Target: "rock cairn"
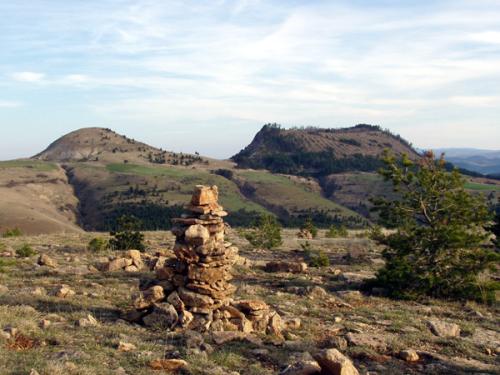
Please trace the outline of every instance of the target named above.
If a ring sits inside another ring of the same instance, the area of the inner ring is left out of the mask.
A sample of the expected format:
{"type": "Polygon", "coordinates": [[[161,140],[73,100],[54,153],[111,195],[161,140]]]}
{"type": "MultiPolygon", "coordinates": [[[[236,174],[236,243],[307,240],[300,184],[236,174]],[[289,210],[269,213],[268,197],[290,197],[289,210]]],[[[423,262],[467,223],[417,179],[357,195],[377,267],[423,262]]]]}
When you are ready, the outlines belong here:
{"type": "Polygon", "coordinates": [[[140,321],[146,325],[159,325],[171,329],[178,327],[200,331],[239,331],[247,333],[256,332],[271,333],[280,336],[282,323],[280,316],[261,300],[246,300],[234,301],[232,297],[237,288],[230,283],[232,277],[231,270],[238,254],[238,249],[224,239],[226,226],[223,219],[228,214],[218,203],[218,187],[197,185],[190,203],[186,207],[187,213],[172,221],[174,225],[172,231],[176,238],[174,249],[175,257],[167,260],[156,271],[156,280],[146,286],[134,300],[136,310],[128,315],[129,320],[140,321]]]}

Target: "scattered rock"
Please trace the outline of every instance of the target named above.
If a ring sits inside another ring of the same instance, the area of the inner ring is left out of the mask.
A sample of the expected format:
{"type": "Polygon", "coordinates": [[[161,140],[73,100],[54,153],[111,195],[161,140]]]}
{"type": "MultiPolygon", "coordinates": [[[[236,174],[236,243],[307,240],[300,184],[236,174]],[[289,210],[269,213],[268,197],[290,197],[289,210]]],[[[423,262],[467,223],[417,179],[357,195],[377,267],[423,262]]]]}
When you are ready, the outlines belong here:
{"type": "Polygon", "coordinates": [[[172,372],[179,371],[179,370],[187,368],[188,364],[187,362],[181,359],[156,359],[149,362],[149,367],[155,370],[164,370],[168,372],[172,372]]]}
{"type": "Polygon", "coordinates": [[[138,309],[145,309],[152,306],[153,304],[162,300],[165,298],[164,290],[162,286],[156,285],[148,289],[144,292],[139,294],[134,300],[134,306],[138,309]]]}
{"type": "Polygon", "coordinates": [[[358,370],[354,366],[350,359],[345,356],[340,352],[336,349],[326,349],[319,352],[314,355],[314,359],[318,362],[321,368],[322,372],[331,375],[359,375],[358,370]]]}
{"type": "Polygon", "coordinates": [[[94,317],[90,314],[88,314],[86,318],[82,318],[77,321],[77,326],[82,327],[96,326],[99,324],[96,318],[94,317]]]}
{"type": "Polygon", "coordinates": [[[357,346],[365,346],[380,352],[387,350],[387,345],[384,337],[378,334],[362,333],[356,333],[350,332],[345,336],[350,345],[357,346]]]}
{"type": "Polygon", "coordinates": [[[42,319],[39,323],[39,327],[43,329],[47,329],[51,324],[51,321],[46,319],[42,319]]]}
{"type": "Polygon", "coordinates": [[[403,350],[399,352],[399,357],[405,361],[408,362],[415,362],[419,360],[420,358],[418,354],[415,350],[411,349],[407,349],[409,350],[403,350]]]}
{"type": "Polygon", "coordinates": [[[120,341],[117,348],[119,350],[117,351],[125,352],[129,352],[135,350],[136,350],[136,346],[134,344],[120,341]]]}
{"type": "Polygon", "coordinates": [[[426,323],[428,323],[430,329],[433,334],[439,337],[460,337],[460,327],[456,324],[443,321],[439,320],[430,320],[426,323]]]}
{"type": "Polygon", "coordinates": [[[292,330],[296,330],[300,328],[301,326],[301,319],[299,318],[287,318],[283,319],[283,327],[286,329],[292,330]]]}
{"type": "Polygon", "coordinates": [[[317,362],[313,360],[302,360],[297,362],[296,362],[291,365],[287,366],[279,375],[311,375],[320,374],[321,368],[317,362]]]}
{"type": "Polygon", "coordinates": [[[143,316],[143,321],[146,326],[152,327],[156,327],[169,329],[173,328],[177,323],[179,318],[176,309],[169,303],[158,303],[160,304],[155,304],[152,312],[144,317],[143,316]]]}
{"type": "Polygon", "coordinates": [[[273,261],[267,263],[265,267],[265,271],[270,272],[283,272],[298,273],[302,273],[306,271],[308,267],[306,263],[304,262],[273,261]]]}
{"type": "Polygon", "coordinates": [[[47,292],[44,287],[38,286],[31,290],[31,294],[34,296],[43,296],[47,294],[47,292]]]}
{"type": "Polygon", "coordinates": [[[128,258],[118,258],[111,261],[107,264],[106,271],[111,272],[113,272],[121,270],[133,264],[133,260],[128,258]]]}
{"type": "Polygon", "coordinates": [[[64,285],[63,283],[63,285],[56,287],[52,294],[57,297],[62,298],[68,298],[72,297],[77,293],[71,289],[70,288],[68,285],[64,285]]]}
{"type": "Polygon", "coordinates": [[[47,255],[45,254],[41,254],[38,259],[37,263],[42,266],[45,266],[53,268],[57,268],[58,265],[57,262],[47,255]]]}
{"type": "Polygon", "coordinates": [[[241,341],[246,339],[248,335],[248,334],[242,332],[236,331],[222,331],[218,332],[214,332],[212,333],[212,337],[214,341],[217,345],[221,345],[232,341],[241,341]]]}
{"type": "Polygon", "coordinates": [[[308,293],[308,297],[313,300],[315,299],[319,299],[328,298],[329,296],[328,292],[323,288],[319,286],[315,286],[311,288],[308,293]]]}

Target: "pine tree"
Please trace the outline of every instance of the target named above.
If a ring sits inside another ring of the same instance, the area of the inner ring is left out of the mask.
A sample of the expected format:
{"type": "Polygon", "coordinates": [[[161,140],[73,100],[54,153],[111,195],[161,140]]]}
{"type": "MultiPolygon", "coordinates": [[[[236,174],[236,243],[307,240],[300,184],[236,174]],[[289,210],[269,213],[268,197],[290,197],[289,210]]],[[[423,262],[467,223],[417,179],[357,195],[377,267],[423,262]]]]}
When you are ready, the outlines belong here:
{"type": "Polygon", "coordinates": [[[464,299],[473,298],[485,299],[487,294],[491,297],[495,286],[493,282],[480,282],[479,275],[493,266],[499,259],[499,255],[484,245],[491,234],[484,229],[492,219],[483,196],[473,195],[464,189],[464,180],[456,169],[451,173],[446,171],[444,157],[436,160],[433,154],[429,151],[416,164],[404,156],[399,163],[392,155],[386,154],[384,161],[387,167],[379,172],[392,183],[399,198],[392,200],[379,199],[374,201],[383,223],[392,225],[397,231],[379,240],[387,246],[383,254],[386,261],[385,267],[378,272],[377,283],[387,288],[392,296],[406,298],[416,298],[423,295],[464,299]]]}

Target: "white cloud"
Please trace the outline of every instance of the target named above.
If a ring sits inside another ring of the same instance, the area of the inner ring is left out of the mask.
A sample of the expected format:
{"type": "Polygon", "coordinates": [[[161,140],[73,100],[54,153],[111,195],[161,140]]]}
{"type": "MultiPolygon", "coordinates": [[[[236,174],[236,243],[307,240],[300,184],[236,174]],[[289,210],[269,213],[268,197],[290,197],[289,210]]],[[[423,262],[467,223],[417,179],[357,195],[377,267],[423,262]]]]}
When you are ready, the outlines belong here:
{"type": "Polygon", "coordinates": [[[45,74],[41,73],[26,71],[22,72],[16,72],[11,75],[11,76],[14,80],[22,82],[39,83],[43,81],[44,80],[45,74]]]}
{"type": "MultiPolygon", "coordinates": [[[[410,136],[425,141],[429,123],[447,123],[446,136],[436,137],[446,145],[466,139],[448,131],[465,109],[467,117],[462,120],[479,127],[499,118],[500,76],[500,3],[486,0],[425,2],[402,2],[388,6],[375,2],[340,2],[239,0],[231,2],[194,0],[161,2],[150,0],[107,1],[67,2],[56,7],[36,0],[33,6],[9,6],[18,10],[17,18],[32,14],[32,22],[17,22],[10,27],[16,32],[0,33],[0,40],[8,56],[18,56],[20,50],[29,51],[37,59],[21,61],[24,69],[51,73],[19,72],[12,75],[14,81],[42,83],[49,99],[52,92],[69,91],[62,101],[82,108],[79,117],[105,123],[132,123],[142,128],[150,124],[182,124],[187,130],[199,123],[242,126],[272,121],[295,125],[344,126],[360,122],[375,123],[404,130],[411,129],[410,136]],[[79,90],[91,91],[91,95],[79,95],[79,90]]],[[[2,71],[17,70],[15,60],[11,65],[3,62],[2,71]]],[[[28,86],[10,82],[17,89],[26,90],[28,86]]],[[[494,136],[500,137],[499,130],[492,129],[494,136]]],[[[495,137],[483,135],[486,142],[495,137]]],[[[7,6],[0,4],[0,11],[7,6]]]]}
{"type": "Polygon", "coordinates": [[[21,102],[4,100],[0,100],[0,108],[16,108],[21,106],[22,104],[21,102]]]}

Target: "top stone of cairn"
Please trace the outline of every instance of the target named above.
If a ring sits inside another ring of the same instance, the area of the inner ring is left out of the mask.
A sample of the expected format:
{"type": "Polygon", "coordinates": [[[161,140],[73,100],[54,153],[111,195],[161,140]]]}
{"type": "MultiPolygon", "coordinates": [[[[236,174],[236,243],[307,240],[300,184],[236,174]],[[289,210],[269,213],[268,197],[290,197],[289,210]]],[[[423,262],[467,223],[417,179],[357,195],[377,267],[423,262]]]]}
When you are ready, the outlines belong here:
{"type": "Polygon", "coordinates": [[[202,185],[196,185],[193,195],[192,194],[191,204],[195,206],[217,205],[218,199],[218,189],[215,185],[211,187],[206,186],[202,185]]]}

